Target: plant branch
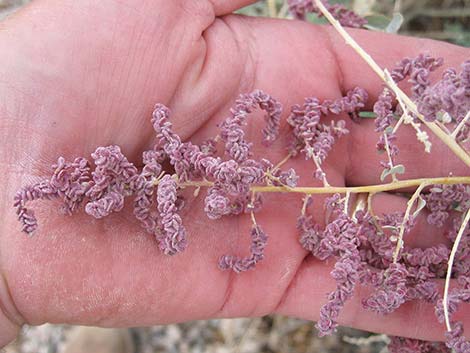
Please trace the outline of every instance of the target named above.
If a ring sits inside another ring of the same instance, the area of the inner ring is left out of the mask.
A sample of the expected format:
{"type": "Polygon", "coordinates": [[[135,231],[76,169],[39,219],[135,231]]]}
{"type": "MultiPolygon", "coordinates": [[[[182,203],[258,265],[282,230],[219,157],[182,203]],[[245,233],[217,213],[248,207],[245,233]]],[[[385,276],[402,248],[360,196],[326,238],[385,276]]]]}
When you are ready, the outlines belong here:
{"type": "Polygon", "coordinates": [[[470,157],[462,147],[450,136],[443,131],[436,123],[426,121],[423,115],[419,113],[416,105],[396,84],[393,80],[389,80],[382,69],[370,55],[358,44],[324,6],[320,0],[314,0],[315,3],[325,17],[343,38],[361,57],[372,69],[387,85],[395,94],[396,96],[401,98],[404,103],[408,106],[409,110],[419,118],[434,134],[458,156],[466,165],[470,167],[470,157]]]}
{"type": "MultiPolygon", "coordinates": [[[[470,184],[470,177],[440,177],[436,178],[423,178],[404,180],[383,184],[379,184],[366,186],[346,187],[336,187],[332,186],[324,187],[295,187],[293,188],[285,186],[252,186],[251,189],[253,192],[270,193],[300,193],[308,195],[315,194],[352,193],[375,193],[402,189],[411,187],[415,187],[425,183],[428,185],[443,184],[449,185],[462,184],[470,184]]],[[[207,181],[195,181],[191,182],[184,182],[179,184],[180,187],[209,187],[213,186],[213,182],[207,181]]]]}
{"type": "Polygon", "coordinates": [[[277,17],[277,11],[276,4],[276,0],[267,0],[269,15],[269,16],[274,18],[277,17]]]}
{"type": "Polygon", "coordinates": [[[452,133],[451,136],[454,140],[455,139],[460,131],[470,119],[470,111],[468,111],[464,118],[462,120],[452,133]]]}
{"type": "Polygon", "coordinates": [[[393,256],[393,262],[395,263],[397,262],[399,253],[403,246],[403,238],[406,227],[406,224],[409,220],[412,207],[417,199],[424,188],[430,184],[423,182],[416,190],[412,196],[409,200],[407,204],[407,208],[400,227],[399,234],[397,241],[396,247],[393,256]]]}
{"type": "Polygon", "coordinates": [[[444,313],[445,321],[447,330],[451,332],[451,328],[448,309],[448,294],[449,290],[453,264],[458,248],[465,229],[468,224],[470,220],[470,208],[466,214],[453,245],[450,256],[448,262],[447,272],[446,277],[444,291],[443,300],[442,298],[444,313]]]}

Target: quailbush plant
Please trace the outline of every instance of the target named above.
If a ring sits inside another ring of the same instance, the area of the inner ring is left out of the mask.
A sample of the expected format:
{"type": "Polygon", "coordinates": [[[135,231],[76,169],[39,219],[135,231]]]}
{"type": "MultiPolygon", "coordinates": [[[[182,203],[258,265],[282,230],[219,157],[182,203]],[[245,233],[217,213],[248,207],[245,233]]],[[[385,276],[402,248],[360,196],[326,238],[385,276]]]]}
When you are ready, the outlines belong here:
{"type": "Polygon", "coordinates": [[[205,197],[204,210],[210,220],[249,214],[252,225],[247,231],[252,241],[247,254],[222,255],[218,261],[219,268],[239,273],[252,269],[263,260],[269,236],[255,217],[262,211],[265,193],[297,193],[302,196],[297,220],[285,220],[297,223],[299,244],[319,260],[336,259],[331,275],[336,280],[336,289],[329,293],[317,324],[320,335],[330,334],[336,330],[339,312],[359,284],[372,288],[372,293],[362,300],[364,309],[386,315],[413,299],[435,304],[437,319],[446,325],[446,345],[393,336],[388,348],[393,352],[433,352],[451,349],[457,352],[470,352],[470,342],[463,337],[463,324],[452,319],[459,305],[470,301],[470,177],[449,175],[433,178],[401,179],[407,166],[400,162],[398,136],[400,129],[413,128],[426,153],[433,153],[428,133],[432,133],[469,167],[470,99],[470,59],[459,68],[447,69],[436,82],[432,74],[445,60],[424,53],[414,58],[405,58],[393,68],[381,69],[342,27],[361,27],[366,23],[363,19],[341,6],[324,4],[317,0],[294,0],[289,2],[291,12],[302,19],[307,12],[317,12],[326,17],[344,38],[384,81],[383,91],[373,105],[373,112],[364,111],[370,97],[364,89],[356,87],[337,100],[321,100],[311,97],[291,108],[287,119],[290,130],[290,141],[286,148],[286,157],[280,161],[271,161],[255,154],[244,130],[256,108],[265,111],[265,126],[261,133],[263,145],[268,146],[278,138],[283,105],[267,93],[257,90],[240,96],[219,128],[218,135],[199,144],[184,140],[173,130],[169,108],[156,104],[151,121],[157,138],[153,149],[143,152],[141,168],[130,162],[117,145],[98,147],[91,156],[93,163],[81,156],[70,162],[59,156],[50,178],[23,188],[16,194],[14,203],[23,232],[32,235],[39,225],[32,210],[27,207],[32,200],[57,198],[63,201],[63,212],[70,214],[78,211],[83,204],[87,215],[100,219],[123,209],[126,198],[133,198],[135,216],[146,230],[154,236],[163,253],[171,256],[183,251],[192,242],[180,212],[186,205],[181,190],[194,189],[194,197],[205,197]],[[330,184],[322,165],[337,140],[349,132],[343,119],[326,124],[323,117],[347,113],[351,119],[374,118],[378,153],[383,154],[381,184],[355,187],[336,187],[330,184]],[[425,209],[428,213],[427,223],[442,230],[445,223],[452,224],[451,230],[442,231],[444,242],[425,248],[413,248],[403,240],[423,215],[425,209]],[[377,214],[372,206],[373,197],[381,192],[413,188],[405,210],[387,214],[377,214]],[[283,165],[293,158],[302,159],[311,164],[311,176],[322,186],[301,186],[297,171],[283,165]],[[327,217],[325,227],[310,210],[316,194],[329,195],[324,202],[327,217]],[[397,85],[406,81],[412,84],[408,96],[397,85]],[[445,278],[445,288],[441,292],[436,280],[445,278]]]}

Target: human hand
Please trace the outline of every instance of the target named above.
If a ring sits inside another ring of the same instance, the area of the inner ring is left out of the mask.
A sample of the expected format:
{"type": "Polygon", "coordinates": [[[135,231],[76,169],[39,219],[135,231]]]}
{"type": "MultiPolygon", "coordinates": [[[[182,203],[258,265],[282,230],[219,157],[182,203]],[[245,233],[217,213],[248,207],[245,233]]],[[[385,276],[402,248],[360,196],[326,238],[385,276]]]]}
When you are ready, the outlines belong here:
{"type": "MultiPolygon", "coordinates": [[[[380,81],[331,30],[298,22],[231,16],[219,17],[250,1],[214,1],[210,2],[160,1],[134,4],[112,1],[38,1],[1,25],[0,36],[1,66],[0,95],[1,170],[5,184],[0,193],[0,270],[3,281],[0,287],[0,299],[4,315],[0,332],[9,332],[2,343],[12,338],[22,323],[60,322],[108,326],[137,326],[215,317],[258,316],[276,312],[315,320],[326,295],[335,285],[329,275],[330,266],[313,259],[299,246],[295,221],[299,213],[300,197],[285,194],[268,196],[264,209],[256,216],[270,238],[265,260],[254,270],[239,276],[217,269],[217,259],[224,253],[244,253],[248,246],[249,216],[209,221],[203,211],[201,198],[192,202],[182,216],[191,241],[187,251],[174,257],[162,256],[155,242],[133,218],[131,208],[96,222],[81,212],[70,217],[58,215],[51,205],[36,207],[40,227],[32,239],[22,236],[11,204],[15,191],[21,186],[49,174],[50,166],[60,154],[68,158],[87,155],[98,146],[118,144],[132,161],[139,161],[141,152],[153,144],[154,134],[149,121],[153,104],[160,101],[169,106],[176,131],[185,138],[200,141],[217,133],[215,125],[223,119],[237,95],[258,88],[270,93],[287,107],[313,95],[323,99],[340,97],[342,91],[359,85],[375,97],[381,87],[380,81]]],[[[332,185],[363,185],[379,182],[379,160],[374,151],[376,136],[369,120],[358,124],[347,122],[351,134],[340,140],[324,164],[332,185]]],[[[432,306],[409,303],[390,316],[382,317],[361,310],[359,294],[346,307],[341,317],[343,324],[365,329],[426,339],[441,339],[442,327],[435,322],[432,306]]],[[[354,36],[382,66],[389,67],[404,56],[414,56],[423,50],[446,57],[446,65],[457,66],[468,56],[468,50],[436,42],[355,31],[354,36]]],[[[460,161],[448,157],[446,148],[436,142],[432,157],[420,154],[421,146],[414,142],[401,147],[401,158],[414,168],[407,170],[406,177],[464,174],[466,169],[460,161]]],[[[432,229],[422,222],[409,235],[407,242],[420,246],[436,240],[432,229]]],[[[406,200],[397,195],[377,195],[374,205],[378,212],[405,207],[406,200]]],[[[287,128],[283,122],[283,136],[268,150],[256,150],[276,162],[284,157],[287,128]]],[[[301,171],[302,183],[311,185],[312,166],[301,159],[289,162],[301,171]]],[[[262,122],[253,120],[250,128],[257,134],[262,122]]],[[[317,201],[313,210],[321,219],[322,207],[317,201]]],[[[402,132],[414,141],[413,133],[402,132]]]]}

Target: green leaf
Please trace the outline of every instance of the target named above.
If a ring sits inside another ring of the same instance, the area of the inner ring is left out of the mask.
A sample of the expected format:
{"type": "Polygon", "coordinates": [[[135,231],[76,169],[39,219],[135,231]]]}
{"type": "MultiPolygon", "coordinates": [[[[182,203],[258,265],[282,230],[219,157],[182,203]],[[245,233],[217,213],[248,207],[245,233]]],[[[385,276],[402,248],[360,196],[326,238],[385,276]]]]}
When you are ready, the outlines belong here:
{"type": "Polygon", "coordinates": [[[320,18],[316,13],[307,13],[306,16],[306,20],[309,22],[317,24],[327,24],[329,23],[327,19],[323,18],[324,17],[320,18]]]}
{"type": "Polygon", "coordinates": [[[359,117],[367,119],[371,118],[374,119],[376,118],[376,114],[374,112],[368,111],[363,111],[359,112],[359,117]]]}
{"type": "Polygon", "coordinates": [[[383,182],[387,176],[392,175],[402,174],[405,172],[405,168],[404,166],[400,164],[401,165],[397,165],[390,169],[384,169],[380,177],[381,181],[383,182]]]}
{"type": "Polygon", "coordinates": [[[365,27],[369,29],[383,31],[386,29],[391,20],[390,18],[381,14],[374,14],[365,17],[368,23],[365,27]]]}
{"type": "Polygon", "coordinates": [[[392,20],[389,23],[385,29],[386,32],[389,33],[397,33],[399,30],[404,21],[404,18],[401,13],[394,13],[392,20]]]}
{"type": "Polygon", "coordinates": [[[405,166],[401,164],[394,166],[390,171],[391,174],[404,174],[405,170],[405,166]]]}
{"type": "Polygon", "coordinates": [[[381,174],[380,179],[383,182],[388,175],[390,175],[390,170],[388,169],[384,169],[381,174]]]}

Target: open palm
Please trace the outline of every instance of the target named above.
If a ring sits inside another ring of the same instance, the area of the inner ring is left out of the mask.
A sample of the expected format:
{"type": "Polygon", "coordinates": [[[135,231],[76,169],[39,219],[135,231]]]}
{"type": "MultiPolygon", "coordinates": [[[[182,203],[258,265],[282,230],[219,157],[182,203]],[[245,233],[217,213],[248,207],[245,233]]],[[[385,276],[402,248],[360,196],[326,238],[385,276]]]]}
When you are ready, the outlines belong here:
{"type": "MultiPolygon", "coordinates": [[[[81,212],[70,217],[59,215],[53,205],[37,202],[35,209],[41,226],[31,240],[20,232],[11,203],[15,192],[19,187],[49,175],[51,166],[60,154],[69,159],[88,155],[98,146],[118,144],[131,161],[138,163],[143,150],[152,146],[154,139],[150,118],[153,105],[159,101],[171,107],[174,129],[184,138],[199,141],[217,134],[217,124],[226,116],[230,106],[239,94],[258,88],[270,93],[287,107],[313,95],[323,99],[340,97],[349,87],[362,86],[375,97],[382,85],[373,74],[331,30],[299,22],[240,17],[228,13],[251,2],[247,0],[155,1],[73,1],[38,0],[1,25],[0,32],[0,168],[3,184],[0,194],[0,272],[4,281],[0,285],[1,312],[12,322],[2,327],[12,331],[23,323],[62,322],[109,326],[132,326],[185,321],[213,317],[258,316],[275,312],[316,320],[326,293],[335,287],[329,273],[331,264],[315,261],[299,246],[295,226],[301,203],[299,195],[268,195],[266,205],[256,218],[270,236],[265,260],[253,271],[238,275],[218,270],[217,259],[224,253],[244,254],[248,249],[249,216],[210,221],[203,212],[202,197],[191,201],[182,214],[189,236],[189,247],[184,253],[171,257],[161,254],[154,239],[141,228],[128,205],[124,211],[101,220],[95,220],[81,212]]],[[[370,122],[358,124],[347,121],[351,133],[338,143],[325,164],[332,185],[364,185],[379,182],[379,163],[373,147],[377,137],[370,122]]],[[[342,323],[360,328],[429,339],[441,339],[443,327],[434,322],[432,307],[410,303],[386,318],[361,311],[359,295],[343,310],[342,323]]],[[[355,31],[354,36],[381,65],[389,67],[404,56],[413,56],[422,51],[448,58],[446,65],[456,66],[470,54],[466,49],[434,42],[355,31]]],[[[419,144],[407,142],[402,148],[401,159],[409,168],[406,177],[465,174],[465,167],[443,147],[436,146],[433,156],[425,156],[419,144]]],[[[280,139],[268,150],[255,150],[275,163],[284,157],[288,131],[284,121],[280,139]]],[[[377,196],[374,205],[379,212],[406,207],[406,199],[391,194],[377,196]]],[[[437,239],[422,221],[409,237],[419,247],[437,239]],[[420,234],[431,233],[424,239],[420,234]]],[[[300,171],[303,185],[316,183],[311,176],[312,166],[301,159],[288,162],[300,171]]],[[[250,121],[249,136],[257,140],[263,123],[260,118],[250,121]]],[[[318,201],[314,206],[315,218],[322,219],[322,206],[318,201]]],[[[413,140],[413,133],[403,130],[403,137],[413,140]]]]}

